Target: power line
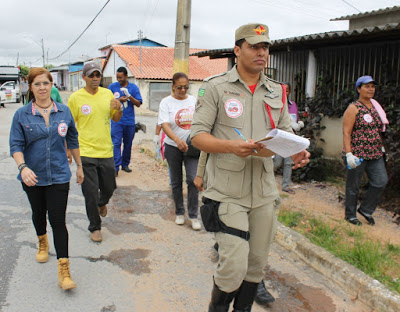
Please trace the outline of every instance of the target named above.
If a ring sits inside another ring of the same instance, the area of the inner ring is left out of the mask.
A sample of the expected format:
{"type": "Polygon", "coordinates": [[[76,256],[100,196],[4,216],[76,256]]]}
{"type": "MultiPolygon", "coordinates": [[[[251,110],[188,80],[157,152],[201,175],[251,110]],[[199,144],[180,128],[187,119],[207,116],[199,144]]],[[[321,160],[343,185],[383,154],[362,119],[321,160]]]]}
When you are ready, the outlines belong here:
{"type": "Polygon", "coordinates": [[[356,10],[360,13],[362,12],[351,4],[344,0],[342,0],[342,1],[351,7],[356,10]]]}
{"type": "Polygon", "coordinates": [[[107,1],[101,9],[92,20],[89,24],[83,31],[75,40],[66,50],[59,55],[53,58],[47,59],[50,60],[54,60],[60,57],[66,53],[81,37],[91,25],[102,11],[107,5],[111,0],[107,0],[107,1]]]}

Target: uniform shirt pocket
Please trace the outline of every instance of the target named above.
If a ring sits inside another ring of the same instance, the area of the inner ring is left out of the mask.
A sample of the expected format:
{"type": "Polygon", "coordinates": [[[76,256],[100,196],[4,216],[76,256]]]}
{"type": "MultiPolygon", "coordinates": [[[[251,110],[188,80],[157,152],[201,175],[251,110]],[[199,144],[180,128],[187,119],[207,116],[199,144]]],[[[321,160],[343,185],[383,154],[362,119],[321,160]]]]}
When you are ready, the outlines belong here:
{"type": "Polygon", "coordinates": [[[216,162],[216,170],[215,175],[217,178],[218,183],[213,184],[214,189],[224,195],[228,196],[232,198],[242,198],[243,186],[245,161],[242,159],[231,159],[223,157],[217,157],[216,162]]]}
{"type": "Polygon", "coordinates": [[[245,98],[238,99],[234,97],[230,96],[223,96],[222,99],[222,105],[220,106],[220,110],[217,122],[223,125],[236,128],[243,128],[244,124],[244,119],[245,113],[244,115],[245,105],[245,98]]]}
{"type": "Polygon", "coordinates": [[[268,126],[272,129],[272,125],[271,118],[272,117],[273,120],[276,127],[279,123],[279,121],[283,105],[282,101],[279,97],[275,99],[265,99],[264,101],[265,109],[264,111],[265,113],[268,126]],[[267,106],[268,106],[270,107],[271,117],[268,112],[267,106]]]}
{"type": "Polygon", "coordinates": [[[272,194],[275,190],[275,179],[273,169],[273,163],[272,158],[268,157],[270,158],[263,159],[263,170],[261,178],[262,192],[263,196],[268,196],[272,194]]]}

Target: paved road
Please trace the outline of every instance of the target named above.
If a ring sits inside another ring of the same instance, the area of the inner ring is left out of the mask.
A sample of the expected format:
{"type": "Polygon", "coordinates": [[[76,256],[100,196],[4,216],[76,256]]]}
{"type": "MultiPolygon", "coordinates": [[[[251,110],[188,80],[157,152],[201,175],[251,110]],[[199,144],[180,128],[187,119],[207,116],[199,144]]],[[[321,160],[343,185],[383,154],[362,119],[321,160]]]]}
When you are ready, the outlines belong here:
{"type": "MultiPolygon", "coordinates": [[[[169,189],[149,189],[145,187],[146,170],[155,170],[148,163],[142,164],[137,161],[132,175],[121,173],[120,184],[109,206],[109,215],[103,219],[103,231],[104,240],[100,245],[89,240],[83,198],[79,187],[72,180],[68,208],[67,222],[70,238],[71,273],[78,287],[70,292],[62,292],[57,285],[57,264],[49,226],[50,242],[50,259],[48,263],[40,264],[35,262],[36,240],[27,199],[16,179],[17,167],[8,154],[8,133],[13,114],[20,105],[15,103],[0,111],[0,232],[0,311],[23,311],[75,311],[121,311],[146,312],[167,311],[182,312],[189,311],[198,312],[207,311],[212,281],[212,274],[218,257],[213,250],[213,236],[205,231],[193,232],[187,224],[180,227],[175,225],[170,193],[169,189]],[[143,187],[131,181],[140,177],[143,187]]],[[[307,266],[300,260],[278,245],[274,245],[266,273],[268,287],[277,299],[270,307],[254,306],[253,312],[268,311],[313,311],[317,312],[354,311],[372,311],[351,301],[349,297],[329,280],[307,266]]],[[[148,123],[148,135],[138,134],[137,141],[152,139],[154,131],[155,118],[140,116],[138,120],[148,123]]]]}

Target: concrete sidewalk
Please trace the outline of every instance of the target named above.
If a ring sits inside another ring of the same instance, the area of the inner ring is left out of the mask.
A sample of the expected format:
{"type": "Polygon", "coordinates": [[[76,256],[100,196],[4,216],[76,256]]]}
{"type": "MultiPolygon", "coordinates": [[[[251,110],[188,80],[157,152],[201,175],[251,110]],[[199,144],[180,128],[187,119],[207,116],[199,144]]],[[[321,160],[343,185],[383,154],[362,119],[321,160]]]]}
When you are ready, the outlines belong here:
{"type": "Polygon", "coordinates": [[[297,232],[279,223],[277,234],[275,239],[277,243],[294,253],[309,265],[327,277],[332,279],[335,283],[341,286],[348,293],[350,297],[360,300],[377,311],[392,312],[396,312],[400,311],[400,295],[394,293],[378,281],[372,278],[353,266],[336,257],[322,248],[313,244],[306,238],[297,232]]]}

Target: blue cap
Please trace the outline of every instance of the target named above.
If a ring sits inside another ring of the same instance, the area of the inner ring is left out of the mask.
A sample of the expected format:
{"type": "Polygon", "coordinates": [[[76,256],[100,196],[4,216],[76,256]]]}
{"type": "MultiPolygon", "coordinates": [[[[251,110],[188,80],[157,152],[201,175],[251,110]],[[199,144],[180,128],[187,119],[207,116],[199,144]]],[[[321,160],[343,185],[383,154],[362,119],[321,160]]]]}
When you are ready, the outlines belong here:
{"type": "Polygon", "coordinates": [[[367,76],[363,76],[359,77],[357,81],[356,82],[356,93],[358,94],[357,88],[361,86],[362,84],[366,84],[372,82],[375,84],[376,84],[376,82],[371,76],[365,75],[367,76]]]}

